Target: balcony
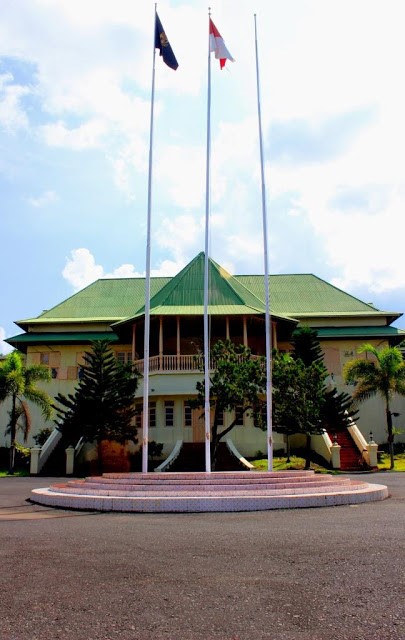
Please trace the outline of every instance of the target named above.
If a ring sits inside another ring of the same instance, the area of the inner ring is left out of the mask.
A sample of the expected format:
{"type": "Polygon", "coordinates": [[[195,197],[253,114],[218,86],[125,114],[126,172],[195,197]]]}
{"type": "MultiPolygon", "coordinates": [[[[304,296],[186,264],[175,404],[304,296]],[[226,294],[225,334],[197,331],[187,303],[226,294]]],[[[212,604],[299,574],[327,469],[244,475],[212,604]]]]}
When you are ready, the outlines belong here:
{"type": "MultiPolygon", "coordinates": [[[[201,370],[198,365],[199,364],[199,360],[198,356],[192,355],[160,355],[158,356],[153,356],[149,358],[149,373],[162,373],[185,372],[198,372],[201,370]]],[[[142,375],[144,371],[144,359],[134,361],[134,366],[142,375]]]]}
{"type": "MultiPolygon", "coordinates": [[[[149,373],[177,373],[181,372],[190,373],[203,373],[203,361],[202,356],[192,355],[158,355],[149,358],[149,373]]],[[[133,362],[137,371],[142,374],[144,373],[144,359],[140,359],[133,362]]],[[[211,371],[215,368],[215,363],[211,362],[211,371]]],[[[260,356],[252,355],[251,358],[256,359],[260,358],[260,356]]]]}

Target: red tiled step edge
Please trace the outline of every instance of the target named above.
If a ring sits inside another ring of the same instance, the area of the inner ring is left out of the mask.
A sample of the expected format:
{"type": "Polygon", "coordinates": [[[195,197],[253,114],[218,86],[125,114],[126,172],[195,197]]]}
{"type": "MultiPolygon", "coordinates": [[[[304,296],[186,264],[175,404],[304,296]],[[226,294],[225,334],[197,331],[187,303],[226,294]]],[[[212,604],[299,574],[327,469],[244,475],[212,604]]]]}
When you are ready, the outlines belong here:
{"type": "Polygon", "coordinates": [[[332,506],[382,500],[388,497],[387,487],[327,474],[315,474],[311,471],[299,472],[237,472],[141,474],[105,474],[101,477],[73,480],[46,488],[32,490],[31,501],[50,506],[87,510],[133,512],[181,512],[248,511],[308,507],[332,506]]]}

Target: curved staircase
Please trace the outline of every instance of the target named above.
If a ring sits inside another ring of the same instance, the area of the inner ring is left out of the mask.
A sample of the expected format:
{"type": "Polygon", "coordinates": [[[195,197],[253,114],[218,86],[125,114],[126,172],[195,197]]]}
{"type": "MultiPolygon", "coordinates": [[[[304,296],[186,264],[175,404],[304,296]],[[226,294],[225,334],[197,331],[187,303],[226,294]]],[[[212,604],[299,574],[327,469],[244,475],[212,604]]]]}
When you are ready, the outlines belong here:
{"type": "Polygon", "coordinates": [[[298,471],[270,472],[241,471],[237,472],[155,473],[107,473],[100,476],[54,484],[47,488],[35,489],[31,492],[31,501],[50,506],[83,510],[157,513],[168,512],[219,512],[246,511],[343,505],[382,500],[388,497],[388,487],[328,474],[316,474],[312,471],[298,471]]]}

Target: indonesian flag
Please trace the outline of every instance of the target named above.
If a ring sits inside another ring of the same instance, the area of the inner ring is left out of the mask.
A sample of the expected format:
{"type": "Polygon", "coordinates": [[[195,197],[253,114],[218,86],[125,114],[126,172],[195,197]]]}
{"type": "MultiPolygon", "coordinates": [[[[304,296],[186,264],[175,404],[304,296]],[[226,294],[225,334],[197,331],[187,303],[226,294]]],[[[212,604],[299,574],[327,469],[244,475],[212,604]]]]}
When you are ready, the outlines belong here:
{"type": "Polygon", "coordinates": [[[210,52],[215,52],[215,58],[219,60],[221,69],[225,66],[226,60],[234,61],[234,60],[227,48],[221,35],[211,19],[210,18],[209,23],[210,52]]]}

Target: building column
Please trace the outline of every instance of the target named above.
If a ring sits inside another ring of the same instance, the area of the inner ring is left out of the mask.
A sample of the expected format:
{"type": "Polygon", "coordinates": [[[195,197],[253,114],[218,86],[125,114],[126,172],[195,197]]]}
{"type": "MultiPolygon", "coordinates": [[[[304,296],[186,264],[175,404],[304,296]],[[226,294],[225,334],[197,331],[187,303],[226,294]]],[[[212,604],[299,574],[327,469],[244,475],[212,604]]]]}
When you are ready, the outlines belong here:
{"type": "Polygon", "coordinates": [[[271,339],[272,337],[271,344],[274,349],[277,349],[277,335],[276,326],[277,326],[275,321],[273,322],[272,320],[271,325],[271,330],[272,334],[271,339]]]}
{"type": "Polygon", "coordinates": [[[136,327],[135,322],[132,327],[132,361],[135,361],[136,355],[136,327]]]}
{"type": "Polygon", "coordinates": [[[159,319],[159,368],[160,372],[162,370],[163,360],[163,316],[160,316],[159,319]]]}
{"type": "Polygon", "coordinates": [[[177,361],[176,366],[178,371],[180,367],[180,346],[181,342],[180,341],[181,337],[180,332],[180,316],[176,316],[176,351],[177,361]]]}
{"type": "Polygon", "coordinates": [[[243,343],[245,347],[248,347],[248,343],[247,324],[247,320],[246,316],[243,316],[243,343]]]}
{"type": "Polygon", "coordinates": [[[229,318],[229,316],[226,316],[225,320],[226,324],[226,340],[229,340],[230,338],[229,318]]]}

